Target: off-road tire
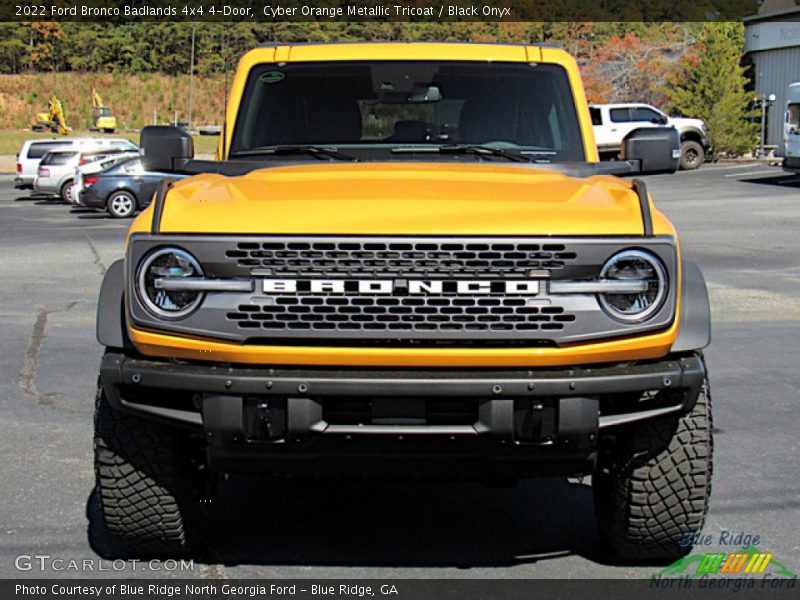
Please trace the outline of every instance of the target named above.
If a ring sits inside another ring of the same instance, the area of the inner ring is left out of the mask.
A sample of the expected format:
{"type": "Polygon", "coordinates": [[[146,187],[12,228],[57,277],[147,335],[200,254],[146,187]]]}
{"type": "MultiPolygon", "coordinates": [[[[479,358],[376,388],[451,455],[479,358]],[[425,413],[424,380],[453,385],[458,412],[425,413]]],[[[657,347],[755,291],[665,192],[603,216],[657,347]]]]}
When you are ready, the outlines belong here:
{"type": "Polygon", "coordinates": [[[705,160],[705,150],[701,144],[692,140],[686,140],[681,143],[680,168],[684,170],[695,170],[701,166],[705,160]]]}
{"type": "Polygon", "coordinates": [[[674,560],[689,552],[692,547],[681,543],[686,535],[699,532],[704,524],[711,488],[713,442],[712,431],[711,399],[707,381],[703,385],[693,409],[686,415],[660,418],[642,422],[631,431],[620,435],[611,453],[601,453],[593,480],[595,510],[599,529],[604,541],[618,558],[628,560],[674,560]]]}
{"type": "Polygon", "coordinates": [[[117,558],[177,556],[196,555],[204,549],[206,521],[202,503],[205,493],[205,478],[196,461],[198,444],[192,440],[188,432],[117,411],[107,401],[101,384],[97,386],[94,442],[96,487],[105,533],[115,543],[117,558]]]}

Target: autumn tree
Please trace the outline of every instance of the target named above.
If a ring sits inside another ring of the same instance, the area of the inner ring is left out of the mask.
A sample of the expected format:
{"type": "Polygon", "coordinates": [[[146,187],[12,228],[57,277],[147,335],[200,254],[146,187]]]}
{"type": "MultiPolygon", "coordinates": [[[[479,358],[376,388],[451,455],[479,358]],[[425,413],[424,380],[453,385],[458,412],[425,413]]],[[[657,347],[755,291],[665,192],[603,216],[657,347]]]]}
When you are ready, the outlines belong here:
{"type": "Polygon", "coordinates": [[[739,155],[752,148],[757,139],[756,126],[747,120],[750,97],[746,91],[747,79],[741,61],[744,50],[744,24],[736,22],[705,23],[698,33],[695,51],[682,59],[679,71],[672,77],[666,92],[670,108],[674,111],[684,115],[703,119],[708,129],[710,139],[716,153],[739,155]]]}
{"type": "Polygon", "coordinates": [[[39,70],[59,70],[61,67],[61,48],[64,38],[64,33],[59,23],[55,22],[34,22],[30,24],[31,40],[31,48],[30,57],[32,65],[39,70]]]}
{"type": "Polygon", "coordinates": [[[605,43],[599,44],[589,59],[584,61],[583,73],[588,96],[591,102],[643,102],[659,106],[665,102],[665,90],[667,81],[678,65],[677,58],[683,51],[683,43],[677,31],[672,31],[668,34],[641,36],[632,31],[621,36],[613,35],[605,43]]]}

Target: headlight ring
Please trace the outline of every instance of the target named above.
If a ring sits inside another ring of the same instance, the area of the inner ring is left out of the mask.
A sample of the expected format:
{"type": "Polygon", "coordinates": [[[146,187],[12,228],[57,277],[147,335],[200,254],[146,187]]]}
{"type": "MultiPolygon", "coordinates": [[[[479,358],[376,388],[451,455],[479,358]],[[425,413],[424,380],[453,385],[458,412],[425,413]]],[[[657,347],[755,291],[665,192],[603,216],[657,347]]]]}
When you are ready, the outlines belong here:
{"type": "Polygon", "coordinates": [[[630,249],[620,252],[611,257],[603,266],[600,275],[600,279],[617,280],[643,280],[648,282],[648,289],[643,292],[631,294],[598,294],[600,305],[613,317],[624,322],[642,322],[652,317],[661,309],[667,296],[669,283],[666,271],[661,261],[648,251],[630,249]]]}
{"type": "Polygon", "coordinates": [[[195,291],[171,291],[155,287],[155,280],[159,278],[203,277],[203,272],[198,261],[188,251],[175,247],[162,247],[151,252],[142,260],[137,270],[136,283],[137,293],[141,302],[148,311],[159,318],[171,320],[183,318],[196,309],[203,300],[204,293],[195,291]]]}

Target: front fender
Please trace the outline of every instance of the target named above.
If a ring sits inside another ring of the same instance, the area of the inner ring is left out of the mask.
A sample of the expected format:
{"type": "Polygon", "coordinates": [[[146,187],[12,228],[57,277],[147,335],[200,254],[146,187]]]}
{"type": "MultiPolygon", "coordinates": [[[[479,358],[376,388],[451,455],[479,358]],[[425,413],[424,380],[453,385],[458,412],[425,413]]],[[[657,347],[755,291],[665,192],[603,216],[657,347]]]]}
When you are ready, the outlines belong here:
{"type": "Polygon", "coordinates": [[[699,350],[708,346],[711,340],[711,318],[710,303],[705,279],[700,269],[694,263],[684,260],[682,269],[683,279],[680,301],[680,319],[678,336],[672,346],[672,352],[683,352],[699,350]]]}
{"type": "Polygon", "coordinates": [[[124,292],[125,288],[125,277],[124,260],[120,259],[113,263],[106,272],[101,288],[98,302],[96,324],[96,336],[99,343],[107,348],[124,349],[132,349],[133,345],[128,335],[125,318],[124,292]]]}

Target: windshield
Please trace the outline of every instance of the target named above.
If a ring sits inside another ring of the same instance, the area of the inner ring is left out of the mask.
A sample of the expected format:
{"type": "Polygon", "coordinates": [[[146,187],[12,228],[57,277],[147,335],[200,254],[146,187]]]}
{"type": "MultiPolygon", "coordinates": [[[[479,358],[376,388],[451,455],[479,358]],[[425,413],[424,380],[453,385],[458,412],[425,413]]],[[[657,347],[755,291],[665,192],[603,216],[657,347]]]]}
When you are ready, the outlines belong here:
{"type": "Polygon", "coordinates": [[[800,103],[793,103],[788,105],[787,118],[787,122],[789,125],[791,130],[797,131],[800,130],[800,103]]]}
{"type": "Polygon", "coordinates": [[[581,161],[585,159],[577,114],[566,72],[557,65],[517,63],[399,61],[260,64],[250,72],[233,134],[231,156],[249,154],[263,148],[307,145],[339,148],[356,157],[359,151],[377,153],[382,159],[407,157],[390,151],[400,146],[433,148],[444,145],[463,144],[500,148],[537,161],[581,161]]]}

